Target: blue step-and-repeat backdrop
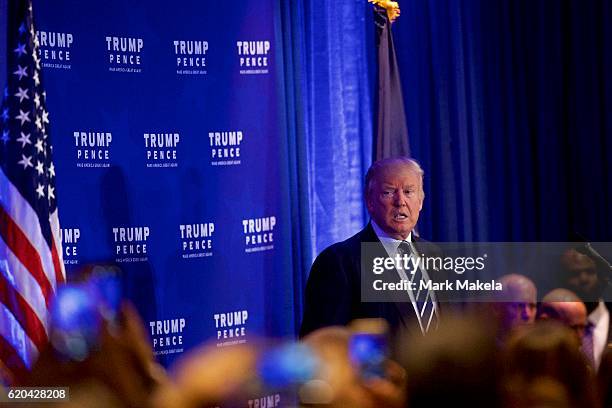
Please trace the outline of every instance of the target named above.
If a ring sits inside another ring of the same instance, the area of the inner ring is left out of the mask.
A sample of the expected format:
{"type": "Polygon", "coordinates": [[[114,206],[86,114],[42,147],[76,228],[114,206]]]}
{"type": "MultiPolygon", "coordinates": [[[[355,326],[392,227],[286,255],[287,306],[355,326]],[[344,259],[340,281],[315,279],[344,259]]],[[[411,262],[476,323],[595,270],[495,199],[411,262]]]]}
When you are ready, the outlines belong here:
{"type": "Polygon", "coordinates": [[[34,3],[53,142],[65,262],[69,276],[86,263],[111,260],[122,267],[125,293],[139,308],[160,362],[167,364],[202,341],[212,340],[220,346],[242,343],[254,336],[290,336],[294,334],[293,263],[291,255],[291,223],[289,201],[287,142],[281,115],[282,66],[277,3],[271,0],[182,2],[116,0],[93,2],[60,0],[34,3]]]}

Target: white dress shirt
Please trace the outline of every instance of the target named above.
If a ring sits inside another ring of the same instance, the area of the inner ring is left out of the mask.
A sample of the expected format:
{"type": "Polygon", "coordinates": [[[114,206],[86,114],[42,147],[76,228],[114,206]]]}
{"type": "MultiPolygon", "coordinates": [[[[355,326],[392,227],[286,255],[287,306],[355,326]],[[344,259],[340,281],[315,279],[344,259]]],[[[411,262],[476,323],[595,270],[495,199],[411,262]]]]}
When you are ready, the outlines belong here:
{"type": "Polygon", "coordinates": [[[604,302],[600,301],[598,305],[588,316],[588,321],[594,325],[593,334],[593,351],[596,369],[598,369],[601,362],[602,356],[606,348],[608,341],[608,336],[610,320],[610,314],[604,302]]]}
{"type": "MultiPolygon", "coordinates": [[[[395,258],[399,246],[403,241],[391,237],[386,233],[372,220],[371,223],[375,233],[383,245],[390,258],[395,258]]],[[[411,231],[405,241],[412,242],[412,233],[411,231]]]]}
{"type": "MultiPolygon", "coordinates": [[[[405,240],[399,240],[391,237],[386,233],[372,220],[370,221],[375,233],[381,242],[387,253],[390,258],[394,259],[398,253],[398,248],[401,243],[405,241],[411,243],[411,248],[415,248],[412,244],[412,232],[410,232],[405,240]]],[[[407,291],[416,314],[419,316],[418,306],[416,303],[412,290],[408,289],[407,291]]],[[[400,266],[397,270],[398,274],[401,279],[410,280],[404,270],[400,266]]],[[[431,293],[432,302],[435,309],[435,313],[438,313],[438,305],[433,293],[431,293]]],[[[424,279],[430,280],[426,271],[420,268],[424,279]]],[[[424,328],[420,318],[418,320],[422,332],[425,333],[425,328],[424,328]]],[[[413,254],[418,257],[418,254],[413,254]]]]}

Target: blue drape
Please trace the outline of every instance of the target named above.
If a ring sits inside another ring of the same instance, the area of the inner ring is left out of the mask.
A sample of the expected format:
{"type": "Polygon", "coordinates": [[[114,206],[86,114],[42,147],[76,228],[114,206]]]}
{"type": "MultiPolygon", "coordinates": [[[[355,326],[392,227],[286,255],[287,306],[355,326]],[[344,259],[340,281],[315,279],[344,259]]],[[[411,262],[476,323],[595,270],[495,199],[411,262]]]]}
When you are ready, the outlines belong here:
{"type": "Polygon", "coordinates": [[[422,236],[436,240],[566,240],[574,230],[594,241],[609,241],[612,222],[610,210],[612,135],[612,39],[610,26],[612,6],[607,1],[493,1],[485,0],[439,1],[402,1],[402,15],[394,27],[409,129],[411,150],[426,170],[426,200],[419,225],[422,236]]]}
{"type": "Polygon", "coordinates": [[[330,244],[347,238],[362,228],[368,220],[363,203],[363,175],[371,163],[372,147],[372,74],[371,64],[373,41],[371,8],[362,0],[344,2],[303,0],[280,2],[280,26],[283,42],[284,95],[287,136],[289,141],[293,230],[293,252],[297,267],[294,273],[295,312],[297,323],[301,320],[303,289],[310,266],[315,256],[330,244]]]}
{"type": "Polygon", "coordinates": [[[284,92],[292,178],[292,204],[294,221],[294,254],[299,260],[300,269],[296,274],[296,315],[300,317],[300,302],[303,292],[302,288],[314,256],[331,243],[348,238],[365,225],[367,219],[363,203],[363,176],[371,161],[372,138],[371,73],[368,50],[373,38],[366,38],[371,32],[364,27],[372,22],[369,7],[363,1],[335,2],[327,0],[280,2],[285,81],[284,92]]]}
{"type": "MultiPolygon", "coordinates": [[[[305,92],[308,97],[306,115],[309,131],[307,138],[310,198],[310,221],[312,236],[311,246],[316,254],[333,242],[347,238],[363,227],[365,220],[362,193],[363,176],[371,161],[372,127],[371,86],[368,75],[367,39],[365,30],[367,5],[360,1],[326,1],[304,1],[305,21],[305,92]]],[[[371,24],[370,14],[366,24],[371,24]]]]}
{"type": "MultiPolygon", "coordinates": [[[[609,76],[612,60],[611,5],[604,1],[538,1],[494,2],[483,0],[401,2],[402,14],[394,26],[412,152],[426,170],[426,201],[419,225],[420,234],[434,240],[565,240],[575,231],[593,240],[609,240],[612,223],[609,207],[612,185],[609,158],[612,152],[612,81],[609,76]]],[[[373,20],[370,8],[359,1],[339,2],[295,1],[283,5],[289,11],[300,14],[300,20],[285,24],[284,35],[291,34],[297,39],[290,46],[300,53],[300,60],[285,67],[300,71],[299,85],[302,110],[295,117],[303,132],[296,161],[301,164],[301,224],[311,230],[303,236],[302,247],[307,249],[304,266],[328,244],[346,237],[358,230],[365,220],[361,196],[361,177],[369,162],[374,74],[373,20]]]]}
{"type": "MultiPolygon", "coordinates": [[[[594,241],[610,241],[612,218],[610,213],[612,138],[612,35],[612,5],[602,0],[584,2],[576,0],[506,1],[473,0],[455,1],[426,0],[401,2],[402,14],[393,27],[398,57],[412,153],[425,169],[426,200],[419,224],[420,235],[436,241],[566,241],[575,231],[594,241]]],[[[337,3],[304,1],[287,3],[286,8],[300,14],[300,24],[285,24],[283,33],[295,36],[290,48],[301,56],[286,66],[303,75],[299,77],[301,111],[294,118],[303,133],[290,134],[300,146],[296,155],[301,226],[309,228],[297,243],[304,251],[299,279],[303,285],[311,259],[330,243],[346,237],[358,230],[366,219],[362,202],[361,178],[369,162],[371,119],[376,113],[371,104],[375,74],[372,12],[359,1],[337,3]]],[[[296,288],[298,311],[302,292],[296,288]]]]}

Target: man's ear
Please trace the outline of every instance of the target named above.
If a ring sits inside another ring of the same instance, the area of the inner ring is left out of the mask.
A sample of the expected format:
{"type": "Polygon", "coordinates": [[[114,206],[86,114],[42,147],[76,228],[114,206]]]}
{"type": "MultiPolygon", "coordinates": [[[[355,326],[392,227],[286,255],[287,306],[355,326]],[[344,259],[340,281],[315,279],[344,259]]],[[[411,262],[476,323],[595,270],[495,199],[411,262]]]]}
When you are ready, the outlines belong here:
{"type": "Polygon", "coordinates": [[[372,212],[373,204],[370,195],[366,195],[365,198],[365,200],[366,208],[369,214],[373,213],[372,212]]]}

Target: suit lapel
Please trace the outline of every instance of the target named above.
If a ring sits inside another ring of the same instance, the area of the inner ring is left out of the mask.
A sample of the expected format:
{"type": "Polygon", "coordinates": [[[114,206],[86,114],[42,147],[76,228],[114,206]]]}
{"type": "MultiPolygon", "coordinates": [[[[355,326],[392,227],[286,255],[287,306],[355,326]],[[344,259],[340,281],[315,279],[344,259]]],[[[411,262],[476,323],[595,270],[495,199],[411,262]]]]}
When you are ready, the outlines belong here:
{"type": "MultiPolygon", "coordinates": [[[[399,315],[399,319],[404,327],[411,328],[411,324],[413,324],[416,318],[416,314],[408,293],[405,291],[383,291],[383,295],[388,305],[399,315]]],[[[388,257],[389,255],[369,222],[363,236],[362,242],[376,243],[372,256],[367,258],[366,263],[362,263],[362,271],[371,273],[372,267],[372,258],[375,257],[388,257]]],[[[394,271],[394,275],[389,271],[380,276],[382,280],[388,282],[399,282],[400,275],[396,268],[394,271]]]]}

